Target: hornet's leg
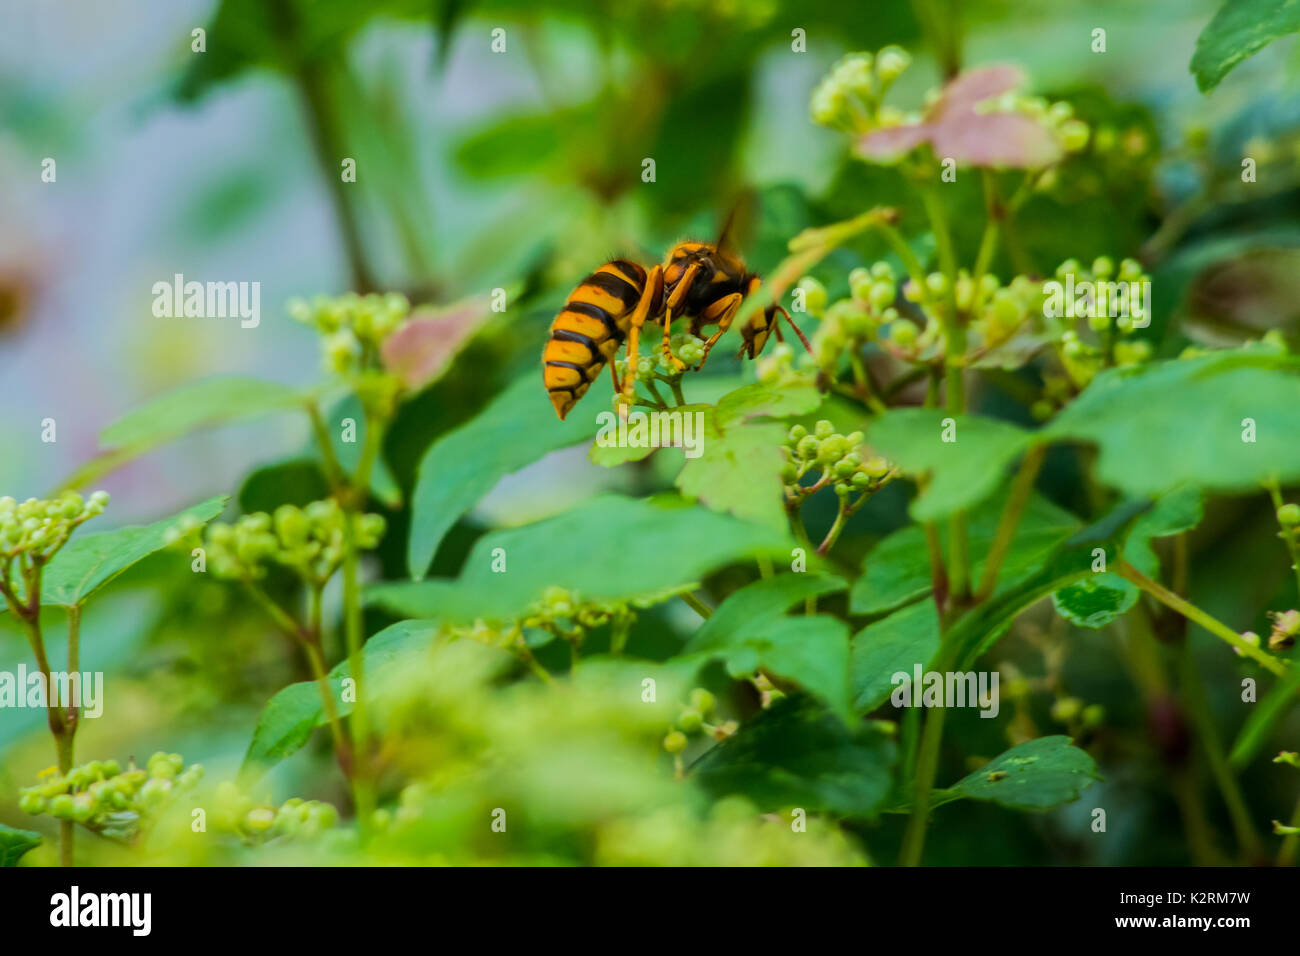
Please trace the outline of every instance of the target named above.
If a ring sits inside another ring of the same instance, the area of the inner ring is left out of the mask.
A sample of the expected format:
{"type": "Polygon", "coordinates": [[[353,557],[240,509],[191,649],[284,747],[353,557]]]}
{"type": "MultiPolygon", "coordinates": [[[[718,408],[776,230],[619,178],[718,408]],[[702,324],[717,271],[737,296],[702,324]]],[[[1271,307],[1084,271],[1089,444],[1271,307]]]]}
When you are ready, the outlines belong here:
{"type": "Polygon", "coordinates": [[[713,302],[701,312],[701,324],[710,324],[714,321],[718,321],[718,328],[705,343],[702,357],[695,369],[702,368],[713,346],[730,327],[739,309],[743,296],[739,293],[732,293],[713,302]]]}
{"type": "Polygon", "coordinates": [[[663,320],[664,333],[662,343],[662,353],[666,362],[679,371],[683,371],[686,367],[685,363],[672,354],[670,340],[670,332],[672,321],[672,309],[666,308],[663,320]]]}
{"type": "Polygon", "coordinates": [[[666,303],[667,309],[680,315],[685,300],[691,289],[700,268],[699,263],[692,263],[687,268],[674,287],[666,303]]]}
{"type": "Polygon", "coordinates": [[[640,332],[648,317],[661,305],[663,296],[663,277],[662,268],[657,265],[648,270],[644,291],[630,318],[627,345],[627,363],[621,392],[624,400],[623,405],[624,410],[632,403],[635,393],[636,368],[639,355],[639,344],[640,332]]]}

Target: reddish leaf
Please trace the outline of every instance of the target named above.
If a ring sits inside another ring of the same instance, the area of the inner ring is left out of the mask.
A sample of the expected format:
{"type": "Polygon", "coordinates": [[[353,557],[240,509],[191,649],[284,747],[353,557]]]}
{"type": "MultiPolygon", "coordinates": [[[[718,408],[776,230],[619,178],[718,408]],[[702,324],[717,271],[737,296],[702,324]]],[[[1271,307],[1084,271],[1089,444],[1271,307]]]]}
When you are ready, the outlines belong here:
{"type": "Polygon", "coordinates": [[[971,113],[935,125],[930,139],[937,156],[956,159],[960,163],[984,167],[1042,168],[1059,159],[1062,154],[1061,148],[1047,128],[1030,117],[1012,113],[983,114],[971,113]]]}
{"type": "Polygon", "coordinates": [[[995,66],[964,73],[952,81],[929,111],[924,122],[875,130],[857,143],[857,154],[869,159],[886,160],[903,155],[924,142],[930,142],[937,157],[975,166],[1041,168],[1059,159],[1062,151],[1049,129],[1033,118],[1017,113],[981,113],[976,110],[978,104],[1013,89],[1024,79],[1021,70],[1011,66],[995,66]]]}
{"type": "Polygon", "coordinates": [[[953,79],[944,90],[940,98],[931,108],[925,119],[930,122],[940,122],[947,118],[973,112],[979,103],[1014,89],[1024,80],[1024,74],[1015,66],[1001,65],[968,71],[953,79]]]}
{"type": "Polygon", "coordinates": [[[382,353],[383,361],[388,370],[399,376],[410,390],[420,389],[440,377],[452,359],[490,314],[483,300],[470,300],[440,312],[418,311],[384,342],[382,353]]]}

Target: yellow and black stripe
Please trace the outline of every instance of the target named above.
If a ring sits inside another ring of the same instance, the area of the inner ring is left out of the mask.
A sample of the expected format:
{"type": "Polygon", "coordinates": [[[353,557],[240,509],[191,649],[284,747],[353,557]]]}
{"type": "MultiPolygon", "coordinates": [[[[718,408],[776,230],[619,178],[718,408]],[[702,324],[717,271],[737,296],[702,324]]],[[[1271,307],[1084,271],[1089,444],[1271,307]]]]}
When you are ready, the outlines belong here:
{"type": "Polygon", "coordinates": [[[576,288],[552,324],[550,335],[543,354],[545,384],[557,414],[562,420],[585,393],[604,366],[614,358],[628,331],[628,319],[642,297],[646,282],[646,269],[635,263],[619,258],[602,265],[576,288]]]}
{"type": "MultiPolygon", "coordinates": [[[[738,354],[753,359],[762,351],[769,337],[776,327],[778,313],[782,311],[778,305],[772,304],[752,314],[740,329],[743,343],[738,354]]],[[[747,280],[746,297],[756,293],[762,281],[756,276],[750,275],[747,280]]]]}

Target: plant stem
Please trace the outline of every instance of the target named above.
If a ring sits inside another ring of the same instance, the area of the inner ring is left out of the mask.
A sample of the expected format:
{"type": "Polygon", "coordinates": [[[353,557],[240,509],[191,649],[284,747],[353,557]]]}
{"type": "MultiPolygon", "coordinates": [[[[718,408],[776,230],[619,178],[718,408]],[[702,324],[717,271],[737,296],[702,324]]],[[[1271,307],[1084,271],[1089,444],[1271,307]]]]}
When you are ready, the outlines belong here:
{"type": "MultiPolygon", "coordinates": [[[[1292,834],[1285,835],[1277,857],[1277,866],[1282,867],[1294,866],[1297,858],[1297,851],[1300,851],[1300,834],[1292,834]]],[[[1298,801],[1291,819],[1290,826],[1300,828],[1300,801],[1298,801]]]]}
{"type": "Polygon", "coordinates": [[[337,492],[346,485],[346,479],[343,470],[335,454],[326,424],[319,408],[314,402],[307,407],[314,437],[321,450],[327,479],[331,489],[337,492]]]}
{"type": "MultiPolygon", "coordinates": [[[[74,752],[75,718],[70,722],[69,717],[73,712],[65,712],[55,703],[53,691],[54,687],[40,623],[42,564],[34,557],[30,565],[23,563],[20,556],[20,573],[23,583],[23,600],[19,600],[16,591],[10,584],[10,565],[6,563],[0,573],[0,592],[9,608],[23,624],[26,636],[45,682],[47,722],[55,744],[57,764],[60,774],[66,775],[72,767],[74,752]]],[[[73,846],[75,827],[73,821],[63,819],[60,823],[60,864],[65,867],[73,865],[73,846]]],[[[69,621],[70,661],[74,660],[73,640],[79,645],[79,608],[69,621]]]]}
{"type": "Polygon", "coordinates": [[[995,589],[999,572],[1011,543],[1045,455],[1045,447],[1040,445],[1031,448],[1022,461],[1014,481],[987,558],[983,575],[975,597],[977,603],[988,599],[995,589]]]}
{"type": "Polygon", "coordinates": [[[849,350],[849,356],[857,390],[857,394],[874,413],[881,414],[887,411],[887,407],[876,395],[871,385],[870,377],[867,372],[862,358],[856,347],[849,350]]]}
{"type": "Polygon", "coordinates": [[[923,527],[927,548],[929,554],[933,594],[938,612],[942,620],[948,589],[948,584],[937,527],[933,522],[926,522],[923,527]]]}
{"type": "MultiPolygon", "coordinates": [[[[1300,593],[1300,545],[1297,541],[1297,529],[1282,526],[1280,535],[1286,544],[1291,560],[1292,568],[1296,577],[1298,593],[1300,593]]],[[[1284,504],[1279,485],[1276,480],[1272,479],[1263,483],[1269,493],[1275,512],[1281,509],[1284,504]]]]}
{"type": "MultiPolygon", "coordinates": [[[[944,706],[927,707],[917,759],[913,806],[905,832],[899,861],[902,866],[918,866],[921,861],[930,811],[929,802],[937,769],[945,712],[944,706]]],[[[913,688],[914,694],[920,690],[913,688]]]]}
{"type": "Polygon", "coordinates": [[[1249,862],[1260,856],[1261,848],[1260,839],[1252,822],[1242,794],[1229,767],[1209,710],[1209,705],[1189,641],[1183,640],[1182,652],[1183,691],[1187,711],[1196,727],[1212,773],[1229,813],[1239,847],[1249,862]]]}
{"type": "Polygon", "coordinates": [[[314,152],[333,201],[355,292],[364,293],[375,289],[375,284],[365,257],[364,247],[355,213],[338,165],[347,154],[337,113],[330,99],[326,75],[316,54],[304,50],[301,41],[304,33],[295,5],[288,0],[271,0],[268,7],[275,35],[304,106],[314,152]]]}
{"type": "Polygon", "coordinates": [[[345,504],[343,572],[343,608],[347,654],[355,692],[351,723],[354,767],[354,791],[357,819],[363,835],[368,832],[375,805],[373,784],[370,778],[369,735],[366,704],[363,648],[364,626],[359,583],[359,551],[356,539],[356,524],[360,508],[356,499],[364,502],[369,483],[369,473],[377,448],[378,426],[373,420],[368,419],[361,460],[345,504]]]}
{"type": "Polygon", "coordinates": [[[838,496],[838,508],[836,516],[832,525],[817,550],[818,555],[825,556],[838,538],[845,524],[847,513],[847,496],[838,496]]]}
{"type": "Polygon", "coordinates": [[[899,257],[910,278],[917,284],[919,290],[924,290],[926,277],[924,270],[918,258],[902,236],[897,228],[887,222],[876,223],[876,228],[899,257]]]}
{"type": "Polygon", "coordinates": [[[989,169],[981,170],[982,185],[984,189],[986,213],[986,222],[972,275],[972,285],[977,295],[980,280],[990,267],[998,245],[1000,225],[1005,212],[999,197],[995,175],[989,169]]]}
{"type": "Polygon", "coordinates": [[[690,592],[686,591],[679,594],[682,600],[702,617],[707,620],[712,616],[712,611],[690,592]]]}
{"type": "Polygon", "coordinates": [[[1287,672],[1287,666],[1281,661],[1247,642],[1237,633],[1198,607],[1185,600],[1145,575],[1126,561],[1121,560],[1114,571],[1149,594],[1158,601],[1222,639],[1245,655],[1250,657],[1277,676],[1281,676],[1287,672]]]}

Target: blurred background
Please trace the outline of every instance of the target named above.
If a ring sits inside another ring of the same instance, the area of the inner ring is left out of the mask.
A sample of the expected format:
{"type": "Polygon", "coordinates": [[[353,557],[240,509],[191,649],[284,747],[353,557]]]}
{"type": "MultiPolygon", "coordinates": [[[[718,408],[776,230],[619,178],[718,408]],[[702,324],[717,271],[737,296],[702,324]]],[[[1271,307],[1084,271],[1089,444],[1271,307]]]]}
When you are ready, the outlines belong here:
{"type": "MultiPolygon", "coordinates": [[[[319,375],[313,332],[289,320],[283,306],[292,295],[398,289],[417,303],[450,303],[505,287],[512,305],[477,337],[448,376],[405,408],[384,453],[399,487],[407,489],[428,440],[471,417],[509,381],[531,374],[555,308],[586,272],[615,253],[655,262],[677,236],[711,237],[741,193],[759,200],[742,245],[753,268],[770,270],[798,230],[884,204],[909,206],[909,187],[892,171],[850,158],[842,136],[808,121],[809,92],[842,53],[900,43],[917,57],[893,97],[911,106],[943,78],[910,3],[847,4],[821,0],[314,0],[130,0],[0,0],[0,492],[42,496],[97,451],[97,433],[129,409],[175,386],[216,374],[245,374],[305,385],[319,375]],[[179,273],[198,280],[260,282],[262,322],[154,317],[152,286],[179,273]],[[356,159],[356,183],[340,181],[342,159],[356,159]],[[40,441],[44,418],[57,421],[57,442],[40,441]],[[43,159],[56,160],[57,181],[41,182],[43,159]],[[643,158],[656,160],[656,182],[641,181],[643,158]]],[[[1298,61],[1294,43],[1279,42],[1237,68],[1210,97],[1198,92],[1187,62],[1217,0],[978,0],[962,3],[963,65],[1013,61],[1028,72],[1032,92],[1073,101],[1084,119],[1113,133],[1111,150],[1091,153],[1066,190],[1035,198],[1023,213],[1022,236],[1041,272],[1068,257],[1141,255],[1153,275],[1162,355],[1195,340],[1229,343],[1296,320],[1298,61]],[[1246,152],[1259,158],[1261,187],[1245,198],[1233,190],[1246,152]],[[1107,52],[1092,53],[1091,32],[1107,30],[1107,52]]],[[[133,701],[109,726],[85,725],[78,750],[147,753],[162,746],[218,767],[237,764],[259,707],[292,673],[285,654],[221,584],[168,590],[164,572],[149,564],[116,584],[88,613],[83,668],[108,671],[111,692],[133,701]]],[[[220,429],[165,447],[105,478],[112,524],[153,518],[216,493],[247,494],[246,474],[307,444],[306,426],[286,418],[220,429]]],[[[452,571],[478,526],[535,518],[628,477],[589,465],[581,448],[556,454],[502,485],[453,535],[434,570],[452,571]]],[[[0,820],[23,824],[7,795],[50,761],[40,713],[0,714],[0,820]]],[[[817,272],[836,293],[849,269],[879,252],[864,239],[829,258],[817,272]]],[[[955,227],[964,249],[978,241],[980,202],[975,187],[953,198],[955,227]]],[[[0,631],[0,668],[27,658],[17,631],[0,631]]],[[[898,522],[896,516],[862,515],[864,543],[898,522]]],[[[1038,850],[996,851],[997,828],[978,852],[1034,860],[1038,850]]],[[[1156,845],[1137,859],[1179,862],[1156,845]]],[[[307,755],[278,772],[306,776],[307,755]]],[[[399,524],[391,570],[401,573],[399,524]]],[[[1264,519],[1247,510],[1219,522],[1264,519]]]]}

